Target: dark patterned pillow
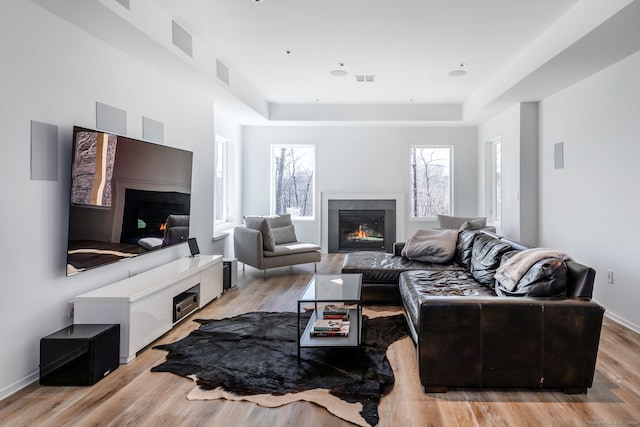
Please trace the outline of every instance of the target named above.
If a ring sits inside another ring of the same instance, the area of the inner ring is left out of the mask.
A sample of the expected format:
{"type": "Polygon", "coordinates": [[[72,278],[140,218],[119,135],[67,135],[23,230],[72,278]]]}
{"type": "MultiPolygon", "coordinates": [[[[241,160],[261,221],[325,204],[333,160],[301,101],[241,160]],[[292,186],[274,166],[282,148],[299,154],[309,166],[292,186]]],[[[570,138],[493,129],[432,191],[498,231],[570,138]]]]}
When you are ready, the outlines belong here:
{"type": "MultiPolygon", "coordinates": [[[[520,279],[514,289],[510,289],[496,280],[495,285],[495,292],[500,296],[552,297],[565,296],[567,289],[567,267],[564,259],[554,258],[547,258],[536,262],[520,279]]],[[[509,259],[513,254],[510,252],[503,257],[502,263],[509,259]]]]}
{"type": "Polygon", "coordinates": [[[486,234],[478,234],[474,240],[471,259],[470,268],[471,273],[475,280],[482,284],[486,285],[492,288],[494,287],[494,275],[501,262],[503,254],[514,249],[507,243],[486,234]]]}
{"type": "Polygon", "coordinates": [[[477,232],[468,230],[458,232],[458,238],[456,244],[456,250],[454,256],[454,261],[459,265],[467,269],[470,269],[471,258],[473,245],[477,232]]]}

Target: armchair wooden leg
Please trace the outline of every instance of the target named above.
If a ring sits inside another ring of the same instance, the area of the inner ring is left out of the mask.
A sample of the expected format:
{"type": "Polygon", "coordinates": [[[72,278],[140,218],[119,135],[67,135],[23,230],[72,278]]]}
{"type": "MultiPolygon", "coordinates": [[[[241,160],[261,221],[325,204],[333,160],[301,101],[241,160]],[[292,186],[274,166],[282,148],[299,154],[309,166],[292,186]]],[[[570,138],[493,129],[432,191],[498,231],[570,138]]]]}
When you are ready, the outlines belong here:
{"type": "Polygon", "coordinates": [[[268,279],[267,278],[267,270],[265,267],[264,272],[264,280],[268,279]]]}
{"type": "Polygon", "coordinates": [[[317,263],[314,263],[314,273],[317,273],[317,263]]]}

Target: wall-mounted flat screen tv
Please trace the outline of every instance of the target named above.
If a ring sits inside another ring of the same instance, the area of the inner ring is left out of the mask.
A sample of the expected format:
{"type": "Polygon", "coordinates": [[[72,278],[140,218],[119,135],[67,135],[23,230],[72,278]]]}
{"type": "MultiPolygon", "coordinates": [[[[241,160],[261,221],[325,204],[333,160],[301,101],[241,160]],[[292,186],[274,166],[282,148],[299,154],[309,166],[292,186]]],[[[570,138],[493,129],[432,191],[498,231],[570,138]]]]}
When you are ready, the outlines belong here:
{"type": "Polygon", "coordinates": [[[70,275],[188,241],[189,232],[192,168],[192,152],[96,130],[75,126],[73,133],[73,153],[71,177],[67,263],[66,274],[70,275]]]}

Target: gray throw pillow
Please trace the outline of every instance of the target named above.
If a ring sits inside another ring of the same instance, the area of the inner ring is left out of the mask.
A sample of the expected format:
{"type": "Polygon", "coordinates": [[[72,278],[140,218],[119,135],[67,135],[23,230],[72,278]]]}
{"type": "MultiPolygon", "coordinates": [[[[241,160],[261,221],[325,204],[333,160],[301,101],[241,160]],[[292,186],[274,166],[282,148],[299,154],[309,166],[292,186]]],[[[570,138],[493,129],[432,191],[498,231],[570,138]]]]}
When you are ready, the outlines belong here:
{"type": "Polygon", "coordinates": [[[438,215],[439,227],[447,229],[460,229],[463,224],[467,221],[484,220],[484,224],[486,225],[486,218],[482,217],[481,218],[461,217],[452,216],[444,215],[438,215]]]}
{"type": "Polygon", "coordinates": [[[274,239],[276,245],[294,242],[297,242],[297,238],[295,233],[295,229],[293,225],[289,225],[287,226],[274,228],[274,227],[271,228],[274,239]]]}
{"type": "Polygon", "coordinates": [[[460,228],[459,231],[470,230],[478,230],[486,227],[486,218],[475,218],[477,219],[468,220],[463,223],[460,228]]]}
{"type": "Polygon", "coordinates": [[[274,244],[276,245],[298,241],[297,240],[294,227],[291,221],[291,214],[283,214],[281,215],[277,215],[265,217],[269,223],[274,239],[274,244]]]}
{"type": "Polygon", "coordinates": [[[271,227],[269,223],[265,217],[255,216],[245,216],[244,219],[246,227],[260,231],[262,235],[263,241],[263,249],[270,251],[275,251],[275,242],[271,227]]]}
{"type": "Polygon", "coordinates": [[[279,215],[269,216],[265,217],[269,223],[272,229],[274,228],[285,227],[291,225],[292,225],[291,219],[291,215],[289,214],[281,214],[283,215],[279,215]]]}

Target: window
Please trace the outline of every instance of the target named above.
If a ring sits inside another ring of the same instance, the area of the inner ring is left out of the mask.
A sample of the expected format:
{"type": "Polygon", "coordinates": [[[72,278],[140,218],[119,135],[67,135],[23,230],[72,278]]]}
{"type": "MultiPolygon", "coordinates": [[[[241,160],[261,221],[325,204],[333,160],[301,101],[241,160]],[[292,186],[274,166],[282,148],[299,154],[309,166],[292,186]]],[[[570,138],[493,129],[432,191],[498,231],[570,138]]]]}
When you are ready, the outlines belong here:
{"type": "Polygon", "coordinates": [[[228,145],[228,141],[222,138],[216,137],[215,148],[215,187],[214,192],[215,220],[214,224],[220,224],[228,222],[229,213],[228,204],[228,181],[227,177],[228,171],[228,158],[227,153],[228,145]]]}
{"type": "Polygon", "coordinates": [[[491,218],[496,225],[500,225],[502,213],[502,164],[501,139],[499,138],[490,141],[491,159],[491,218]]]}
{"type": "Polygon", "coordinates": [[[412,146],[410,158],[411,166],[411,218],[435,218],[439,214],[451,215],[452,189],[452,156],[453,148],[449,146],[412,146]]]}
{"type": "Polygon", "coordinates": [[[271,145],[271,211],[275,214],[291,213],[292,217],[312,219],[314,215],[315,195],[315,145],[271,145]]]}

